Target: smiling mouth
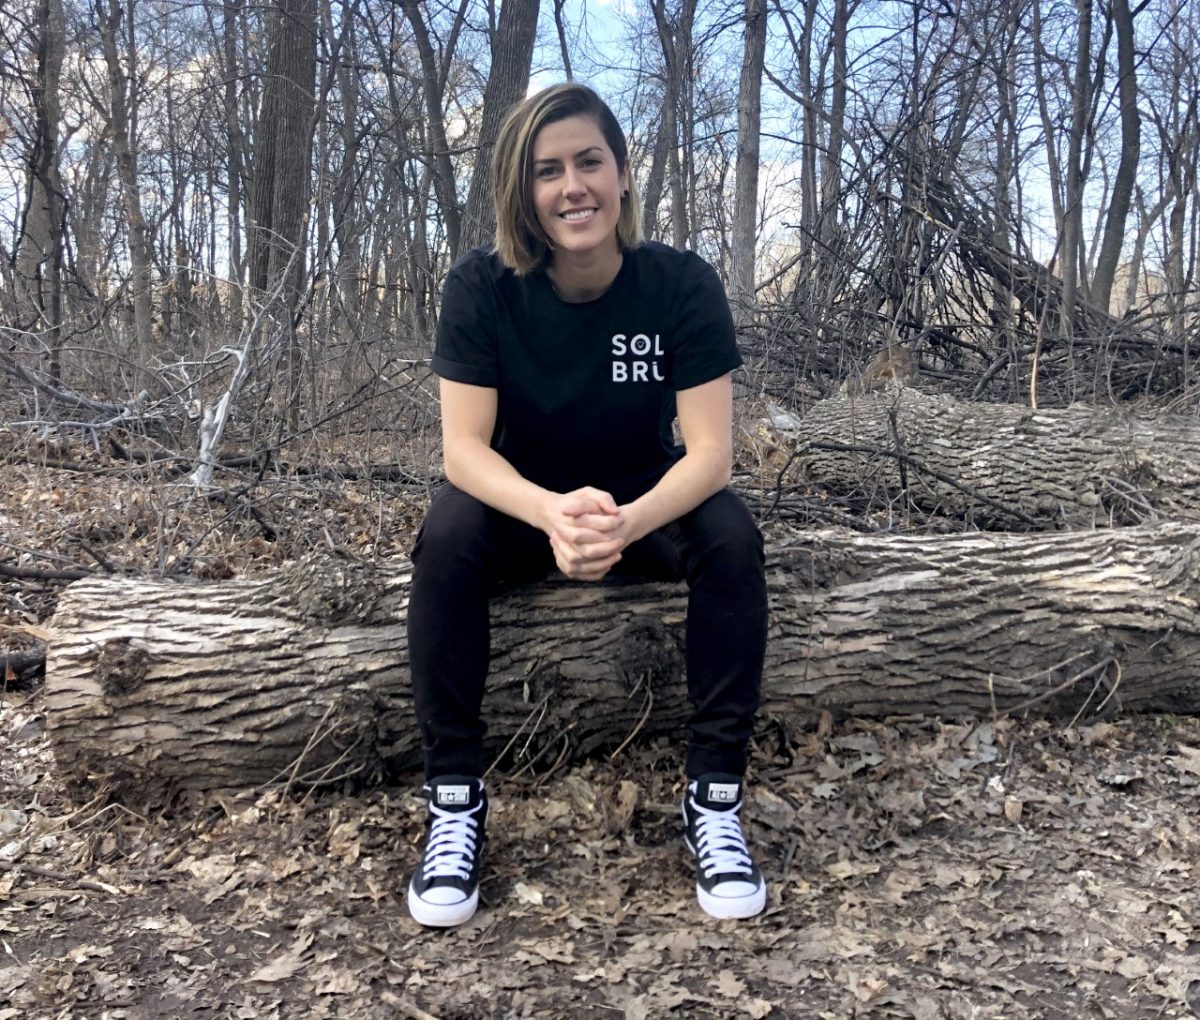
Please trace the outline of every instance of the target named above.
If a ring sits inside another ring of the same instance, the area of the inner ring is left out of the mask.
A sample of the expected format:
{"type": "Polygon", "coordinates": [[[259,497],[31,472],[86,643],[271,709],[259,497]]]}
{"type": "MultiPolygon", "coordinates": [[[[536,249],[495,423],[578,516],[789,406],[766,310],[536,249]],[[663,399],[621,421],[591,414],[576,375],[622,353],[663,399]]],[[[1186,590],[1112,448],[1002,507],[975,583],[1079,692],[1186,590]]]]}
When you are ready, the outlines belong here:
{"type": "Polygon", "coordinates": [[[584,210],[576,210],[559,214],[560,218],[569,221],[577,221],[587,219],[595,213],[597,209],[586,209],[584,210]]]}

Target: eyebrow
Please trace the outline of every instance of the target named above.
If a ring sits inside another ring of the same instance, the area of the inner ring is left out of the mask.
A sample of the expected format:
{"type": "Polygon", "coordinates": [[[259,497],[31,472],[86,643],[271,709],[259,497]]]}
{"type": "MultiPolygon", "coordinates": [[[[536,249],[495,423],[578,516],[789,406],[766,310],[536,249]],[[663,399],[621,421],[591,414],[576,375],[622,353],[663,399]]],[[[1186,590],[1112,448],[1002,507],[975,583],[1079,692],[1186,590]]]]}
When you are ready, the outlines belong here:
{"type": "MultiPolygon", "coordinates": [[[[583,156],[596,152],[601,152],[603,147],[596,145],[585,148],[574,154],[574,158],[578,159],[583,156]]],[[[533,165],[557,163],[561,161],[556,157],[551,158],[535,159],[533,165]]]]}

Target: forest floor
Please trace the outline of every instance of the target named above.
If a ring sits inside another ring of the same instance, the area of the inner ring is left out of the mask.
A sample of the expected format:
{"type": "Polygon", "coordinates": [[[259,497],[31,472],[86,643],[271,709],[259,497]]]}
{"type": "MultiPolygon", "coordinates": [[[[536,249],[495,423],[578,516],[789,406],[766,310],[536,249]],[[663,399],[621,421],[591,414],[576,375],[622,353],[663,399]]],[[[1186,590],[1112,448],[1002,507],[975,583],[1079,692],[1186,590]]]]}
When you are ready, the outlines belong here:
{"type": "MultiPolygon", "coordinates": [[[[12,678],[0,700],[0,1018],[550,1018],[841,1018],[1188,1017],[1200,1012],[1200,719],[1150,716],[1081,721],[1022,719],[781,720],[761,733],[749,774],[748,830],[771,889],[766,912],[750,922],[713,922],[695,905],[692,868],[680,838],[682,741],[657,740],[544,776],[488,777],[494,811],[479,914],[459,930],[425,931],[409,918],[403,894],[424,833],[418,775],[387,788],[299,792],[280,789],[184,795],[163,803],[135,804],[67,790],[56,766],[39,684],[12,678]]],[[[183,574],[216,580],[260,570],[324,544],[371,557],[405,552],[427,494],[417,487],[316,476],[252,483],[239,499],[214,504],[98,450],[17,450],[0,489],[0,565],[183,574]]],[[[0,578],[0,650],[20,651],[44,635],[62,580],[0,578]]]]}

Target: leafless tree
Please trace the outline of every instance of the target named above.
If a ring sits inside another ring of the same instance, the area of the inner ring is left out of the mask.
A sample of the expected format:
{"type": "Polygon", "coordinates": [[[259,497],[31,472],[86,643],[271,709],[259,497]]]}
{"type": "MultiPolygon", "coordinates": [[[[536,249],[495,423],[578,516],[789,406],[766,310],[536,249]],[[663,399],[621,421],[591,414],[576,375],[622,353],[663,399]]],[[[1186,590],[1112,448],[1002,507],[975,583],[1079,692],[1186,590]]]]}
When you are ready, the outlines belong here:
{"type": "Polygon", "coordinates": [[[481,120],[472,176],[464,212],[463,233],[455,254],[487,242],[495,229],[491,193],[492,152],[504,113],[526,94],[541,0],[503,0],[495,30],[491,34],[491,57],[486,85],[483,92],[481,120]]]}
{"type": "Polygon", "coordinates": [[[761,87],[767,28],[767,9],[765,0],[746,0],[745,40],[738,99],[738,141],[732,255],[732,296],[738,321],[744,323],[750,318],[755,302],[755,253],[758,219],[758,173],[760,156],[761,104],[761,87]]]}

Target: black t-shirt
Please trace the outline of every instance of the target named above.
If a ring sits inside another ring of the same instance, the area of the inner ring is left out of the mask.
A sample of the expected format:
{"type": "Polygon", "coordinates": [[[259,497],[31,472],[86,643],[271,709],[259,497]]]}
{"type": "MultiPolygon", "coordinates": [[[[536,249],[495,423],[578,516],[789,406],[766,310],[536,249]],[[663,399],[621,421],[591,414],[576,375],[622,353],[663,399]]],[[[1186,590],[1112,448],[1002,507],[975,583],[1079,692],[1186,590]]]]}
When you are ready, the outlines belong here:
{"type": "Polygon", "coordinates": [[[491,444],[529,481],[562,493],[589,484],[610,492],[619,503],[635,498],[651,488],[684,451],[674,443],[675,393],[712,380],[740,366],[731,314],[722,284],[713,268],[698,256],[652,241],[627,252],[609,291],[591,302],[562,302],[542,271],[518,277],[485,247],[470,251],[451,270],[446,280],[432,368],[443,379],[497,389],[499,410],[491,444]]]}

